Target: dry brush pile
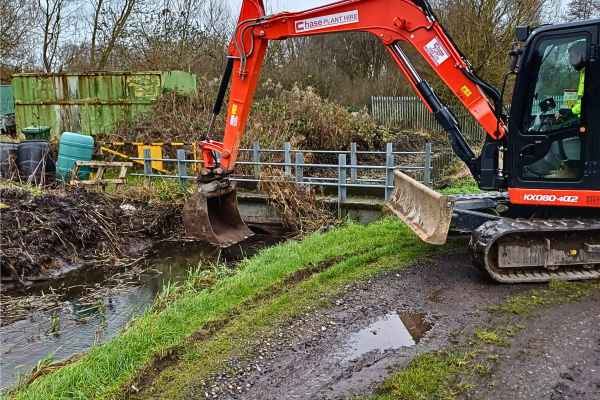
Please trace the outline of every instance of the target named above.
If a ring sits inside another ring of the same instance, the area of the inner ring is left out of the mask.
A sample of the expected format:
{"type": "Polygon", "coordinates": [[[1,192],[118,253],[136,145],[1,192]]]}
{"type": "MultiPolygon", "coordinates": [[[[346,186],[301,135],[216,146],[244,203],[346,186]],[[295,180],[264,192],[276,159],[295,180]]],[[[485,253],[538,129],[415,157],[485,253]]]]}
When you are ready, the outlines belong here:
{"type": "MultiPolygon", "coordinates": [[[[390,130],[375,123],[365,111],[350,113],[344,108],[317,95],[310,87],[305,89],[295,87],[290,90],[272,90],[275,96],[254,100],[241,145],[242,148],[252,148],[252,141],[259,141],[262,148],[274,148],[283,149],[284,142],[289,141],[294,149],[333,150],[347,150],[351,142],[356,142],[359,148],[366,150],[382,148],[384,143],[395,137],[390,130]]],[[[219,82],[201,80],[195,93],[183,95],[174,91],[166,93],[156,101],[151,109],[142,113],[137,119],[119,122],[108,140],[123,142],[179,142],[190,143],[204,138],[211,116],[212,109],[219,82]]],[[[214,139],[222,140],[225,124],[226,106],[218,119],[214,139]]],[[[272,84],[266,81],[267,86],[272,84]]]]}
{"type": "Polygon", "coordinates": [[[78,262],[90,260],[102,260],[109,263],[128,256],[135,246],[145,241],[164,238],[177,234],[182,231],[180,210],[172,206],[162,204],[150,205],[146,202],[113,198],[98,192],[91,192],[81,189],[70,191],[48,191],[41,195],[34,195],[29,191],[17,188],[11,188],[0,191],[2,204],[9,207],[1,210],[2,225],[1,240],[1,273],[3,277],[17,277],[43,275],[52,268],[56,268],[58,258],[70,262],[78,262]]]}
{"type": "Polygon", "coordinates": [[[301,235],[315,231],[323,227],[327,227],[336,221],[328,205],[323,202],[318,200],[315,190],[313,186],[300,184],[295,183],[293,177],[281,171],[267,167],[261,172],[259,186],[259,190],[266,195],[269,204],[277,208],[284,218],[287,225],[301,235]]]}

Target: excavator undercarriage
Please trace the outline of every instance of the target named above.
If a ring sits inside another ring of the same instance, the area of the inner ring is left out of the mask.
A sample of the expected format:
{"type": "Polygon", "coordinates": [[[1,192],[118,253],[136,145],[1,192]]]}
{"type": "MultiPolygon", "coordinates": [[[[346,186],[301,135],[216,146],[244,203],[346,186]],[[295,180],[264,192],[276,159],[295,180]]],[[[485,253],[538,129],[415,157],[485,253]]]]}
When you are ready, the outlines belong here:
{"type": "Polygon", "coordinates": [[[496,281],[509,283],[520,282],[543,282],[554,278],[572,280],[600,278],[600,219],[578,218],[544,218],[543,208],[512,204],[507,193],[492,192],[451,196],[441,195],[399,171],[395,171],[395,188],[387,204],[422,240],[434,244],[444,244],[449,232],[471,233],[469,250],[474,265],[496,281]]]}

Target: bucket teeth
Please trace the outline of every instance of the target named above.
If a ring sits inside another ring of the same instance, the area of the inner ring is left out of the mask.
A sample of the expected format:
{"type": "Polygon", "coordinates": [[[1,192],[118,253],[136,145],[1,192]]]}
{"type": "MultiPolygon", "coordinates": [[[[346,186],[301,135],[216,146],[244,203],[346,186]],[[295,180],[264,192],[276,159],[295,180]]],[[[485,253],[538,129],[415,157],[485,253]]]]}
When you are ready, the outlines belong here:
{"type": "Polygon", "coordinates": [[[454,198],[450,196],[441,195],[428,187],[411,178],[399,171],[394,171],[394,190],[391,196],[386,203],[389,208],[403,221],[424,241],[431,244],[444,244],[446,240],[451,220],[454,204],[454,198]]]}
{"type": "Polygon", "coordinates": [[[200,185],[193,196],[185,204],[183,210],[183,223],[187,234],[199,240],[225,247],[240,242],[254,234],[245,224],[239,213],[237,201],[236,188],[226,180],[200,185]]]}

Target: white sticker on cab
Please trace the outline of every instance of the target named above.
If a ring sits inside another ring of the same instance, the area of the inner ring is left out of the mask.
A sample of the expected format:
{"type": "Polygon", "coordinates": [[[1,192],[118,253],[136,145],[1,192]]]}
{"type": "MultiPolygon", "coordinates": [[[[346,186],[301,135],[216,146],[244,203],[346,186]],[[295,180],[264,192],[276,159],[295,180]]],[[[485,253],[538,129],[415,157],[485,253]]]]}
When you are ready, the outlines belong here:
{"type": "Polygon", "coordinates": [[[437,67],[443,62],[450,57],[450,53],[448,51],[437,37],[436,37],[424,46],[424,49],[428,55],[435,65],[437,67]]]}

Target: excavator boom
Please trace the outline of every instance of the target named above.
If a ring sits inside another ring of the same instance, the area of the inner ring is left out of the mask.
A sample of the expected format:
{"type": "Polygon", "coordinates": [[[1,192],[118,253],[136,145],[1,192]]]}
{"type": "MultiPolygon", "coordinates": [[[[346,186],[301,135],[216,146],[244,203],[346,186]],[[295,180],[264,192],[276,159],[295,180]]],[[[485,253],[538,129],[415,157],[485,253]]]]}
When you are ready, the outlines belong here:
{"type": "Polygon", "coordinates": [[[230,173],[233,168],[261,69],[264,56],[269,40],[283,40],[287,38],[353,31],[369,32],[379,37],[410,83],[426,105],[430,112],[434,113],[446,131],[450,131],[451,139],[458,155],[473,164],[475,156],[458,130],[458,124],[427,83],[421,79],[398,44],[404,42],[411,44],[431,66],[458,99],[494,139],[501,139],[505,133],[504,122],[499,123],[494,108],[485,96],[498,97],[497,91],[474,74],[468,62],[460,53],[443,29],[427,2],[423,0],[346,0],[300,12],[288,12],[266,16],[262,0],[244,0],[236,30],[228,48],[230,56],[233,60],[233,73],[226,128],[223,143],[209,141],[204,143],[205,166],[212,169],[216,164],[211,155],[211,151],[222,154],[220,166],[230,173]]]}
{"type": "MultiPolygon", "coordinates": [[[[380,39],[419,96],[447,133],[454,151],[467,165],[476,179],[497,184],[497,165],[482,169],[481,161],[469,146],[461,132],[459,124],[428,83],[421,78],[400,47],[400,42],[406,42],[414,47],[494,140],[502,139],[505,134],[505,126],[495,113],[500,106],[500,96],[496,89],[487,84],[473,72],[468,61],[459,51],[445,32],[426,0],[345,0],[300,12],[287,12],[266,16],[262,0],[243,0],[238,24],[228,47],[229,56],[206,139],[199,143],[203,156],[203,166],[198,182],[223,181],[233,171],[269,40],[282,40],[295,37],[354,31],[370,32],[380,39]],[[215,117],[219,112],[230,77],[232,81],[223,143],[211,140],[215,117]],[[486,95],[496,102],[495,108],[489,102],[486,95]]],[[[234,210],[233,196],[220,197],[210,202],[206,201],[207,193],[199,192],[187,205],[184,221],[187,230],[200,239],[226,246],[232,243],[232,237],[246,237],[250,233],[246,229],[243,235],[216,234],[210,223],[219,219],[223,209],[234,210]]],[[[409,224],[424,220],[425,213],[415,213],[414,205],[397,203],[394,208],[399,216],[409,224]],[[410,216],[398,211],[410,208],[413,212],[410,216]]],[[[395,196],[400,200],[422,197],[426,209],[438,208],[439,199],[417,193],[412,196],[395,196]]],[[[441,232],[445,223],[436,217],[429,217],[428,227],[440,226],[434,231],[441,232]]],[[[239,223],[231,223],[231,229],[239,229],[239,223]]],[[[230,220],[241,221],[238,213],[230,220]]],[[[416,191],[423,189],[412,185],[416,191]]],[[[426,234],[423,240],[429,240],[426,234]]]]}

